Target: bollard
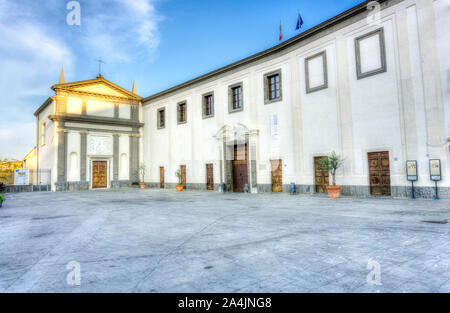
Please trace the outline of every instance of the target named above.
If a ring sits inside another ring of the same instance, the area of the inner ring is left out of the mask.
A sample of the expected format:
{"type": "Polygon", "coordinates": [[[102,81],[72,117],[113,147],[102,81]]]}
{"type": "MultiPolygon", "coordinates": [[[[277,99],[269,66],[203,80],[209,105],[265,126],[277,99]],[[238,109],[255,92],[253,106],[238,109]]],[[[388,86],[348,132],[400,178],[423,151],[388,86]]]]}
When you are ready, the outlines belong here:
{"type": "Polygon", "coordinates": [[[292,182],[290,185],[290,193],[291,195],[295,195],[296,193],[296,187],[295,183],[292,182]]]}

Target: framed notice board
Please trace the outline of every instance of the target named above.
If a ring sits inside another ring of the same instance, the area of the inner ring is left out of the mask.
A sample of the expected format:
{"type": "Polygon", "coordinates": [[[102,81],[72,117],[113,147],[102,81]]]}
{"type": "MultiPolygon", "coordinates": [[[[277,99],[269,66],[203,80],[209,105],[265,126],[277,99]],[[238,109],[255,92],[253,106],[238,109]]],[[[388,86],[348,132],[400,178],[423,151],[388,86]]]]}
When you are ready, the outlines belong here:
{"type": "Polygon", "coordinates": [[[417,161],[415,160],[408,160],[406,163],[407,176],[407,180],[410,181],[417,181],[418,179],[418,170],[417,161]]]}

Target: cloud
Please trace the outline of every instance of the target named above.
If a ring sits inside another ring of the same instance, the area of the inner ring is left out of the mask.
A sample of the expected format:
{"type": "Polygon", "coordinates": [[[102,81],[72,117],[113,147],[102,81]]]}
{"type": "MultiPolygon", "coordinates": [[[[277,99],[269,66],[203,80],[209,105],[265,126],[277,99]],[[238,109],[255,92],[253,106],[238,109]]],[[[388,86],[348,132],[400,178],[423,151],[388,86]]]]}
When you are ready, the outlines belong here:
{"type": "Polygon", "coordinates": [[[34,21],[33,16],[27,6],[20,8],[17,4],[10,1],[3,1],[0,7],[0,33],[2,37],[0,44],[0,92],[1,96],[0,101],[0,155],[19,158],[24,156],[35,144],[35,128],[33,112],[49,94],[49,87],[57,81],[57,77],[61,64],[66,64],[69,69],[71,66],[72,54],[63,41],[57,39],[47,27],[34,21]]]}
{"type": "Polygon", "coordinates": [[[64,65],[66,80],[70,81],[71,77],[86,76],[86,67],[94,66],[94,59],[101,56],[108,64],[108,69],[114,69],[116,65],[120,65],[136,61],[151,62],[160,43],[159,23],[165,19],[155,8],[155,0],[79,0],[81,7],[81,26],[70,26],[66,24],[66,17],[69,12],[66,8],[67,1],[55,0],[38,1],[30,0],[0,0],[0,95],[0,155],[21,158],[36,144],[34,118],[33,113],[48,96],[53,95],[49,88],[57,82],[61,66],[64,65]]]}
{"type": "Polygon", "coordinates": [[[99,1],[87,4],[82,4],[81,8],[82,12],[80,35],[80,45],[85,48],[87,53],[97,56],[101,56],[111,62],[129,62],[139,54],[144,54],[151,60],[160,43],[159,23],[165,19],[162,15],[158,13],[154,6],[154,0],[114,0],[105,6],[103,1],[99,1]]]}

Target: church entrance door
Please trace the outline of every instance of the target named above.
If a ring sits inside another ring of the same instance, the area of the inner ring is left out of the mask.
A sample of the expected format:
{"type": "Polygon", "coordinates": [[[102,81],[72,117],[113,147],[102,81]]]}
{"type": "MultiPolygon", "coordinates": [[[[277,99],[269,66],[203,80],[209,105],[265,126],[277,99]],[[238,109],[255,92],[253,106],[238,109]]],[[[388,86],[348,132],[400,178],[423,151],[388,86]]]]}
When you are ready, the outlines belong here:
{"type": "Polygon", "coordinates": [[[107,188],[107,161],[93,161],[92,170],[92,187],[93,189],[100,188],[107,188]]]}

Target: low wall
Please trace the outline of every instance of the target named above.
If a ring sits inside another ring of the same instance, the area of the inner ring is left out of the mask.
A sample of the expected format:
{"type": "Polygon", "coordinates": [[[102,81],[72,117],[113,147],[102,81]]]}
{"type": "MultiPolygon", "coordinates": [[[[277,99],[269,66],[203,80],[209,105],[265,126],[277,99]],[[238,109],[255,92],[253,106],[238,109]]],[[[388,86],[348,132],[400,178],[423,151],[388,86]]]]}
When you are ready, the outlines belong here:
{"type": "Polygon", "coordinates": [[[9,193],[28,192],[48,191],[51,191],[51,186],[49,185],[25,185],[21,186],[11,185],[7,185],[9,186],[4,186],[4,193],[9,193]]]}

